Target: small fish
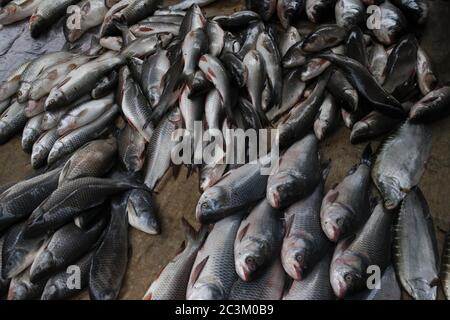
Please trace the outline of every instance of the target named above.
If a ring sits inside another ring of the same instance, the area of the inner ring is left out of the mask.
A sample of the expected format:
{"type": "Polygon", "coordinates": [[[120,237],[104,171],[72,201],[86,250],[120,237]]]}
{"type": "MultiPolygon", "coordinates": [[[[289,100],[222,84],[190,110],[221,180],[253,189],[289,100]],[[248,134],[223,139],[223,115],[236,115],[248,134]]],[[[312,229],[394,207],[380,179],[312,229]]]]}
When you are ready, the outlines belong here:
{"type": "Polygon", "coordinates": [[[431,128],[422,124],[414,124],[407,121],[396,130],[392,135],[385,139],[377,152],[377,156],[373,166],[371,174],[373,181],[383,198],[386,209],[395,209],[405,197],[411,189],[419,183],[421,177],[425,170],[425,166],[430,156],[431,150],[432,135],[431,128]]]}
{"type": "Polygon", "coordinates": [[[394,265],[401,284],[404,290],[412,297],[417,300],[436,300],[437,294],[437,288],[439,277],[439,265],[435,229],[429,207],[420,189],[415,188],[407,195],[403,201],[394,226],[394,240],[393,249],[394,265]]]}
{"type": "Polygon", "coordinates": [[[148,234],[160,234],[161,231],[160,226],[156,212],[156,206],[152,198],[151,193],[145,190],[139,189],[135,189],[130,192],[128,199],[127,206],[128,220],[130,225],[135,228],[148,234]]]}
{"type": "Polygon", "coordinates": [[[183,217],[182,222],[182,228],[184,232],[185,240],[182,247],[182,251],[180,252],[166,265],[157,278],[151,285],[144,296],[142,300],[182,300],[186,299],[186,292],[189,280],[190,273],[194,264],[198,252],[201,248],[205,240],[207,233],[207,227],[203,227],[197,232],[183,217]]]}

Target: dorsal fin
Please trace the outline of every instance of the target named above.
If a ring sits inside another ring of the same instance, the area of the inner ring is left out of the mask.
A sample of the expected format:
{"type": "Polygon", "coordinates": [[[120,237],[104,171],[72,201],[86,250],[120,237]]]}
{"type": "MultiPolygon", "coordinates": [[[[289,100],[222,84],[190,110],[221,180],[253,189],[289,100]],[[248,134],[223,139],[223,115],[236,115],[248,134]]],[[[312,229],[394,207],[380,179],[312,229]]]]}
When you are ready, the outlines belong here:
{"type": "Polygon", "coordinates": [[[191,280],[191,284],[193,284],[197,281],[209,258],[209,256],[206,256],[201,262],[195,266],[192,272],[191,280]]]}

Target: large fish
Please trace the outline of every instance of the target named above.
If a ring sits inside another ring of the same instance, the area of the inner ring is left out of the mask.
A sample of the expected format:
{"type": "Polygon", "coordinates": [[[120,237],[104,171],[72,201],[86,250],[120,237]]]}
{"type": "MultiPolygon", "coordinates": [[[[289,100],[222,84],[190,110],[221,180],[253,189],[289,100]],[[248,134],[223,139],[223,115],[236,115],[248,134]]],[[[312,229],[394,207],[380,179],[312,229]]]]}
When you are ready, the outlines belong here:
{"type": "Polygon", "coordinates": [[[431,128],[425,125],[406,122],[383,142],[378,151],[371,173],[374,184],[376,185],[384,201],[384,204],[387,209],[392,209],[396,208],[412,188],[418,184],[425,170],[425,166],[429,158],[431,151],[432,135],[431,128]]]}
{"type": "Polygon", "coordinates": [[[98,240],[104,229],[106,224],[105,219],[100,219],[87,230],[82,230],[72,222],[64,226],[53,234],[48,243],[38,254],[35,258],[31,266],[30,275],[31,282],[37,282],[48,278],[57,272],[63,270],[81,257],[90,250],[98,240]]]}
{"type": "Polygon", "coordinates": [[[381,202],[375,208],[367,222],[354,239],[343,251],[335,254],[332,261],[330,271],[330,278],[332,287],[334,292],[338,298],[343,298],[347,296],[361,291],[366,287],[369,274],[367,270],[368,266],[377,266],[382,273],[387,268],[390,258],[391,238],[392,240],[391,231],[394,214],[386,210],[381,202]]]}
{"type": "Polygon", "coordinates": [[[68,222],[83,211],[92,208],[101,204],[110,196],[134,188],[143,188],[140,184],[124,180],[93,178],[87,177],[77,179],[64,184],[54,192],[37,208],[34,211],[27,222],[26,233],[31,236],[35,234],[40,234],[49,230],[56,230],[60,227],[68,222]]]}
{"type": "Polygon", "coordinates": [[[333,96],[339,106],[345,111],[350,113],[354,113],[358,110],[359,102],[359,97],[358,92],[347,79],[344,75],[340,70],[334,70],[331,75],[329,80],[327,84],[327,88],[333,96]]]}
{"type": "Polygon", "coordinates": [[[127,194],[115,196],[111,203],[111,217],[101,243],[94,253],[89,276],[89,294],[91,299],[96,300],[114,300],[118,298],[127,267],[129,256],[129,245],[128,224],[126,210],[127,194]]]}
{"type": "Polygon", "coordinates": [[[129,224],[135,228],[148,234],[159,234],[161,231],[160,224],[157,215],[157,209],[151,195],[148,191],[141,189],[136,189],[131,191],[128,198],[127,207],[127,211],[129,224]]]}
{"type": "Polygon", "coordinates": [[[282,156],[274,170],[273,174],[269,177],[267,185],[267,199],[272,207],[277,208],[285,208],[297,201],[307,196],[313,192],[318,184],[321,176],[320,171],[320,163],[318,149],[318,141],[314,134],[309,134],[301,140],[292,145],[282,156]]]}
{"type": "Polygon", "coordinates": [[[189,77],[193,75],[196,70],[198,66],[199,60],[202,55],[206,53],[209,48],[208,39],[206,32],[202,29],[196,29],[188,33],[184,39],[182,47],[182,51],[184,63],[184,68],[183,72],[185,76],[189,77]]]}
{"type": "Polygon", "coordinates": [[[404,290],[415,299],[420,300],[436,300],[439,275],[439,265],[435,229],[429,207],[420,189],[416,188],[409,193],[405,198],[401,206],[394,228],[394,242],[393,249],[394,265],[401,284],[404,290]]]}
{"type": "Polygon", "coordinates": [[[161,97],[164,83],[163,83],[165,74],[169,70],[170,66],[170,61],[167,55],[168,52],[165,50],[160,50],[153,55],[147,58],[144,62],[142,69],[141,79],[142,89],[143,92],[147,98],[151,106],[157,105],[161,97]]]}
{"type": "Polygon", "coordinates": [[[263,199],[250,213],[246,218],[242,221],[236,236],[234,248],[234,257],[236,272],[243,281],[251,281],[264,271],[279,254],[281,246],[283,234],[283,229],[281,220],[281,216],[278,210],[272,208],[266,199],[263,199]]]}
{"type": "Polygon", "coordinates": [[[203,246],[197,255],[189,279],[186,296],[187,300],[223,300],[227,299],[234,283],[239,278],[235,272],[234,257],[234,243],[238,229],[242,219],[243,213],[238,213],[223,219],[216,223],[207,238],[203,246]]]}
{"type": "Polygon", "coordinates": [[[182,222],[182,226],[185,236],[184,249],[179,253],[166,265],[157,278],[150,286],[143,298],[145,300],[182,300],[186,299],[186,292],[189,280],[190,273],[194,264],[197,254],[204,242],[207,234],[207,227],[203,227],[197,232],[183,217],[182,222]]]}
{"type": "Polygon", "coordinates": [[[369,196],[370,178],[370,169],[372,162],[372,151],[369,144],[364,151],[361,162],[350,170],[349,174],[335,187],[328,191],[322,202],[321,213],[320,212],[322,228],[324,232],[331,241],[336,242],[343,238],[356,232],[364,224],[368,217],[370,212],[369,196]]]}
{"type": "Polygon", "coordinates": [[[57,188],[57,181],[61,169],[55,169],[48,172],[20,182],[12,186],[0,195],[0,230],[3,230],[27,216],[57,188]]]}

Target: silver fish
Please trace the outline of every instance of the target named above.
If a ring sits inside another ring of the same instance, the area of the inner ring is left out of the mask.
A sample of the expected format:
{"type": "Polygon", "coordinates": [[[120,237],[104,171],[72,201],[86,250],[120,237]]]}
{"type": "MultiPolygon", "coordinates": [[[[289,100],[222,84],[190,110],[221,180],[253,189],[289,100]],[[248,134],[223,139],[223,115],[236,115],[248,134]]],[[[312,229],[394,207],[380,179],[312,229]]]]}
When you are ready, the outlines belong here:
{"type": "Polygon", "coordinates": [[[44,131],[41,127],[41,123],[43,118],[43,113],[40,114],[29,119],[23,131],[22,136],[22,149],[27,152],[30,153],[32,150],[33,145],[44,131]]]}
{"type": "Polygon", "coordinates": [[[183,74],[188,77],[192,76],[197,69],[200,57],[207,52],[208,48],[208,40],[207,35],[205,31],[201,29],[196,29],[188,33],[184,39],[182,46],[182,53],[184,64],[183,74]]]}
{"type": "Polygon", "coordinates": [[[165,50],[160,50],[145,60],[143,65],[141,79],[142,86],[143,92],[149,101],[151,106],[156,106],[159,102],[160,99],[163,92],[164,82],[164,77],[170,67],[170,61],[168,57],[168,52],[165,50]]]}
{"type": "Polygon", "coordinates": [[[299,19],[302,12],[305,6],[306,2],[305,0],[277,0],[277,11],[278,17],[283,27],[286,29],[294,22],[299,19]]]}
{"type": "Polygon", "coordinates": [[[219,24],[215,21],[209,21],[207,27],[207,33],[209,40],[209,52],[211,55],[216,57],[220,55],[224,46],[224,41],[225,33],[224,31],[219,24]]]}
{"type": "MultiPolygon", "coordinates": [[[[172,23],[154,22],[141,22],[141,23],[134,25],[130,27],[130,32],[138,38],[148,37],[153,35],[156,39],[158,35],[167,34],[171,36],[178,36],[180,31],[180,25],[172,23]]],[[[139,41],[142,42],[143,40],[139,41]]]]}

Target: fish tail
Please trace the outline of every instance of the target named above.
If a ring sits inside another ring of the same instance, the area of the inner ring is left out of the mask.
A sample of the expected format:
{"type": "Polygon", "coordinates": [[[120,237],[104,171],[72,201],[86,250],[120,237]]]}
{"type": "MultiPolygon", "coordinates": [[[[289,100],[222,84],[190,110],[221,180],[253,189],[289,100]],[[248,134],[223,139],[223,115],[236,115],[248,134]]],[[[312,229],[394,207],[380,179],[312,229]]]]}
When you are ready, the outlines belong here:
{"type": "Polygon", "coordinates": [[[182,225],[182,228],[184,232],[185,236],[186,246],[191,246],[195,248],[200,248],[203,243],[206,237],[208,229],[206,226],[202,226],[197,232],[183,216],[181,221],[182,225]]]}

